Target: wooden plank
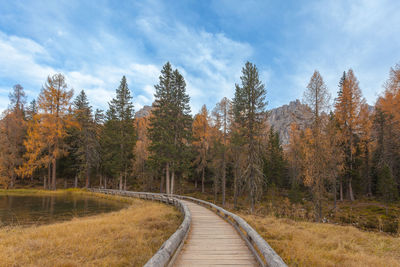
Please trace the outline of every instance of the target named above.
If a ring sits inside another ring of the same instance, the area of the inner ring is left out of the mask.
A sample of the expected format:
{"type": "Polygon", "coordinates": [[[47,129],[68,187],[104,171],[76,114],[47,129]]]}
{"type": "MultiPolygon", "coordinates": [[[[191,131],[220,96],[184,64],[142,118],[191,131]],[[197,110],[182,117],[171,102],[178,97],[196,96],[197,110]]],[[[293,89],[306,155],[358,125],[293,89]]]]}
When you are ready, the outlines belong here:
{"type": "Polygon", "coordinates": [[[192,219],[191,229],[188,238],[176,260],[174,266],[235,266],[258,266],[253,255],[239,235],[233,227],[216,214],[206,208],[191,202],[185,201],[191,213],[192,219]]]}

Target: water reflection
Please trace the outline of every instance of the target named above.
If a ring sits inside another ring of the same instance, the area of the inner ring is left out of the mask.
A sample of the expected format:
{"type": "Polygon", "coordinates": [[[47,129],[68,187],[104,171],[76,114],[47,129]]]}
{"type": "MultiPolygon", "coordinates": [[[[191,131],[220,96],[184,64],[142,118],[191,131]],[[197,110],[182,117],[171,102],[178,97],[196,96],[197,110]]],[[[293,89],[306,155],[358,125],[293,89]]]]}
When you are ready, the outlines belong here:
{"type": "Polygon", "coordinates": [[[0,226],[11,225],[21,225],[46,224],[58,221],[69,220],[75,217],[87,216],[106,212],[115,211],[125,207],[125,204],[115,201],[102,199],[86,195],[70,193],[55,195],[47,195],[39,196],[33,195],[29,196],[11,195],[0,194],[0,226]]]}

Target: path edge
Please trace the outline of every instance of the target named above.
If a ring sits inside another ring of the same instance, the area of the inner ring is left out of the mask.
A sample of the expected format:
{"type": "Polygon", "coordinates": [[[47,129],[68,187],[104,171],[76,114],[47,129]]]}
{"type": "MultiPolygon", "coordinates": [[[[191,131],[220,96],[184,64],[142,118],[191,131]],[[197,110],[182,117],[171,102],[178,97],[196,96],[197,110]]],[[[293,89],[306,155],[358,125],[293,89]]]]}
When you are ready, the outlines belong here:
{"type": "Polygon", "coordinates": [[[168,196],[164,194],[155,193],[139,192],[128,191],[109,189],[104,189],[90,188],[86,190],[91,192],[132,197],[143,199],[163,202],[167,204],[172,205],[178,208],[184,217],[183,221],[176,231],[166,240],[155,254],[149,260],[143,267],[161,267],[172,266],[175,260],[177,255],[181,249],[189,233],[192,219],[190,211],[186,204],[185,204],[179,199],[172,196],[168,196]]]}

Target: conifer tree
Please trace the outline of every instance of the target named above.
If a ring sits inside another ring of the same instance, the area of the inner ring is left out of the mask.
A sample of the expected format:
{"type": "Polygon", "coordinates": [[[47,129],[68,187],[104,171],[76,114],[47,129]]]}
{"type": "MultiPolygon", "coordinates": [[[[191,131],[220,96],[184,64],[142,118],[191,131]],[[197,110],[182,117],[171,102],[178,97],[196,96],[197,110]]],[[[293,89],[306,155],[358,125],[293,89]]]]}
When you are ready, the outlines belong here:
{"type": "Polygon", "coordinates": [[[266,91],[263,83],[260,81],[258,71],[255,65],[249,62],[247,62],[242,70],[241,82],[241,86],[236,84],[235,96],[233,102],[233,108],[235,120],[239,127],[240,134],[244,139],[245,148],[248,155],[247,165],[244,174],[247,184],[250,196],[251,210],[253,212],[256,199],[256,195],[260,189],[260,186],[263,180],[262,164],[259,146],[259,139],[266,117],[265,107],[266,105],[265,99],[266,91]]]}
{"type": "Polygon", "coordinates": [[[75,100],[73,110],[73,115],[75,120],[78,124],[75,133],[73,142],[75,142],[77,148],[73,156],[78,162],[78,169],[80,174],[84,175],[85,179],[85,186],[87,189],[90,185],[90,173],[91,169],[95,166],[95,163],[98,157],[98,151],[96,151],[97,140],[96,135],[94,117],[93,119],[92,109],[90,105],[84,90],[82,90],[75,100]]]}
{"type": "Polygon", "coordinates": [[[268,136],[265,152],[264,165],[264,176],[267,184],[273,184],[281,188],[287,187],[287,180],[286,161],[284,157],[283,149],[280,143],[279,134],[275,132],[272,126],[269,131],[268,136]]]}
{"type": "Polygon", "coordinates": [[[39,112],[34,116],[33,121],[29,124],[27,140],[24,143],[26,150],[26,161],[19,172],[24,175],[32,175],[34,170],[42,166],[48,166],[49,187],[54,190],[56,189],[56,174],[57,160],[62,156],[67,154],[65,144],[63,139],[67,136],[67,129],[74,125],[69,112],[70,106],[70,101],[73,95],[73,90],[69,90],[65,81],[65,77],[61,74],[56,74],[52,76],[48,76],[47,80],[40,93],[38,99],[38,108],[39,112]],[[50,176],[52,177],[50,187],[50,176]]]}
{"type": "MultiPolygon", "coordinates": [[[[186,93],[186,84],[183,77],[177,70],[173,71],[170,63],[168,62],[163,66],[159,80],[159,84],[155,85],[156,92],[155,97],[148,135],[151,142],[149,148],[151,152],[151,159],[154,165],[163,168],[165,173],[166,193],[169,194],[174,192],[175,172],[181,170],[183,166],[188,166],[187,148],[187,144],[190,139],[191,127],[191,120],[189,102],[189,97],[186,93]]],[[[164,182],[162,177],[161,186],[164,182]]]]}
{"type": "Polygon", "coordinates": [[[305,152],[304,163],[304,184],[309,187],[313,196],[314,207],[317,221],[322,220],[322,200],[326,191],[325,184],[327,182],[329,175],[329,169],[327,165],[330,160],[325,156],[330,154],[327,139],[325,134],[323,131],[324,123],[321,117],[322,112],[329,106],[329,93],[321,75],[316,70],[311,78],[304,95],[306,104],[310,107],[313,114],[313,122],[310,129],[306,129],[304,143],[305,152]]]}
{"type": "Polygon", "coordinates": [[[119,86],[116,90],[116,97],[109,102],[109,108],[106,114],[106,121],[104,127],[104,153],[108,154],[105,158],[107,162],[106,166],[110,167],[109,174],[114,178],[118,177],[119,183],[119,190],[126,189],[128,175],[133,157],[133,149],[135,144],[136,138],[134,123],[134,108],[132,102],[132,97],[125,76],[123,76],[119,86]]]}
{"type": "MultiPolygon", "coordinates": [[[[355,134],[359,131],[360,125],[360,120],[359,118],[361,106],[365,101],[361,96],[361,93],[357,79],[350,68],[347,73],[342,77],[340,84],[340,89],[335,104],[335,116],[341,130],[343,147],[346,156],[345,175],[347,179],[347,193],[348,197],[352,202],[354,199],[354,194],[352,184],[353,177],[355,174],[355,167],[354,169],[355,159],[354,154],[356,150],[355,134]]],[[[342,193],[341,195],[341,201],[342,199],[342,193]]]]}
{"type": "Polygon", "coordinates": [[[217,103],[212,113],[216,130],[220,133],[221,137],[219,141],[220,147],[221,148],[215,157],[220,163],[220,167],[219,165],[217,169],[221,171],[221,177],[222,199],[222,206],[225,207],[226,191],[226,179],[228,150],[229,134],[230,125],[232,120],[232,115],[231,117],[232,109],[232,103],[228,98],[224,97],[219,103],[217,103]]]}
{"type": "Polygon", "coordinates": [[[201,188],[203,194],[205,191],[205,186],[204,188],[205,180],[205,171],[207,167],[209,158],[209,154],[211,139],[211,131],[209,123],[210,117],[209,119],[208,111],[205,105],[203,105],[199,114],[196,114],[193,123],[193,143],[192,143],[196,150],[197,154],[196,158],[194,162],[197,166],[197,170],[201,173],[201,188]]]}
{"type": "Polygon", "coordinates": [[[25,111],[24,108],[26,101],[25,93],[21,85],[18,84],[13,87],[13,91],[9,94],[10,104],[8,109],[4,111],[0,123],[0,181],[7,187],[14,187],[18,175],[17,172],[18,168],[22,165],[23,161],[24,148],[23,143],[26,133],[25,111]]]}

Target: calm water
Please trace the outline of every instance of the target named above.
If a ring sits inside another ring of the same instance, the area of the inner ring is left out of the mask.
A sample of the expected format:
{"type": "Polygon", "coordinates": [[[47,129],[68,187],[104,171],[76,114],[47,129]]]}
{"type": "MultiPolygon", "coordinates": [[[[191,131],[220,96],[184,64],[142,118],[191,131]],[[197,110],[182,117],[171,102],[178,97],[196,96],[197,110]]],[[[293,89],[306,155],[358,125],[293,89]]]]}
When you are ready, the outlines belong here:
{"type": "Polygon", "coordinates": [[[119,210],[127,205],[120,202],[98,198],[90,196],[70,193],[60,195],[34,196],[35,195],[30,196],[8,195],[0,194],[0,226],[13,225],[21,225],[23,226],[37,224],[47,224],[59,221],[69,220],[75,217],[80,217],[119,210]]]}

